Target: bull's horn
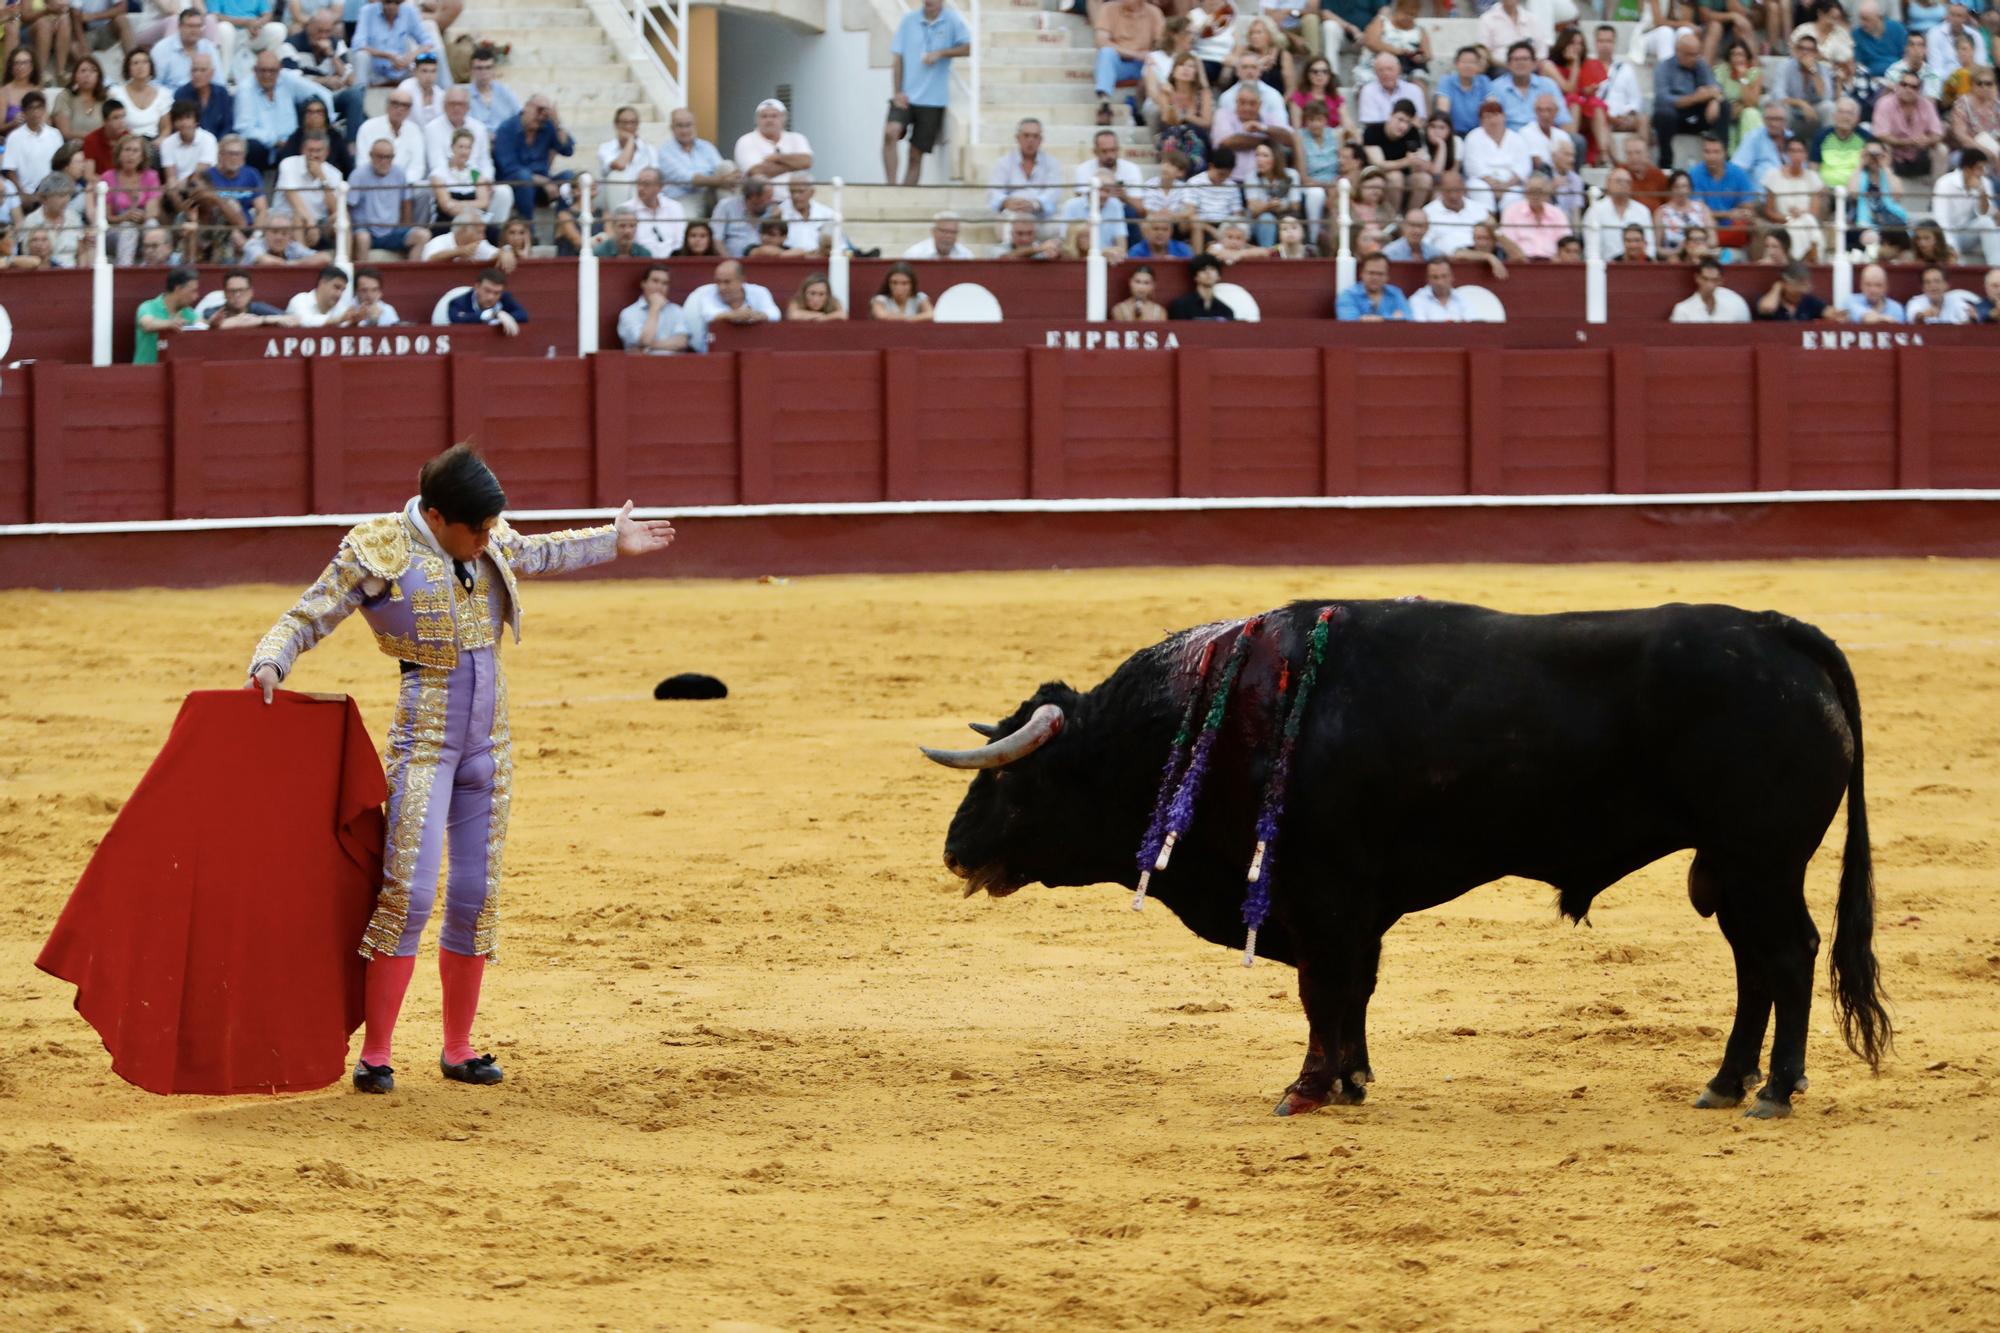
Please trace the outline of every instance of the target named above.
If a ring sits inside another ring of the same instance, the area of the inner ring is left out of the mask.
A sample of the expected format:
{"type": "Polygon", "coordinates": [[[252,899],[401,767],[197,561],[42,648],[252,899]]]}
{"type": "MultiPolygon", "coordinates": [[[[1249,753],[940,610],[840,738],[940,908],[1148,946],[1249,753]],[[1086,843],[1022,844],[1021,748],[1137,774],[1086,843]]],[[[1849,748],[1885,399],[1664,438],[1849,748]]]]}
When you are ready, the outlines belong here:
{"type": "Polygon", "coordinates": [[[921,747],[925,757],[945,767],[970,770],[997,768],[1018,760],[1035,751],[1060,732],[1064,724],[1064,715],[1059,705],[1045,704],[1037,708],[1025,724],[1013,733],[971,750],[943,750],[921,747]]]}

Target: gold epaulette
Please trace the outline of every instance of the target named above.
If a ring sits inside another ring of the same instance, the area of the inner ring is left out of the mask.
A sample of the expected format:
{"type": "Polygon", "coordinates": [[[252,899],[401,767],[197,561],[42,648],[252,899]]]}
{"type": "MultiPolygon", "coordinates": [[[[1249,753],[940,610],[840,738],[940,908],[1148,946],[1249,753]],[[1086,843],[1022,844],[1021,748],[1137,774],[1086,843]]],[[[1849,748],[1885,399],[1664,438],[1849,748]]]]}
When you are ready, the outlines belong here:
{"type": "Polygon", "coordinates": [[[408,570],[412,554],[409,527],[401,513],[366,520],[348,533],[344,543],[370,575],[389,580],[398,579],[408,570]]]}

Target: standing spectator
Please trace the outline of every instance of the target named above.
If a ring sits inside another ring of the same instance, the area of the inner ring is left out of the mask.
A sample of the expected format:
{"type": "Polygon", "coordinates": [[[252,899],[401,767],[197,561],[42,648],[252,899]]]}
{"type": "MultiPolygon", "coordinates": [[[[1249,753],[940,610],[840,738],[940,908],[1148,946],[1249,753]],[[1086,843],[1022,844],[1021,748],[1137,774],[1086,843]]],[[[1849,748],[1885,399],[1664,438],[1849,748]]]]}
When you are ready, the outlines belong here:
{"type": "Polygon", "coordinates": [[[628,201],[612,209],[606,236],[594,249],[593,254],[599,258],[665,258],[664,254],[656,256],[646,247],[637,241],[638,222],[635,205],[628,201]]]}
{"type": "Polygon", "coordinates": [[[393,143],[380,137],[370,144],[365,159],[350,179],[349,203],[354,254],[366,257],[372,248],[402,252],[408,259],[415,259],[424,252],[432,238],[428,228],[414,225],[416,195],[404,170],[396,164],[393,143]]]}
{"type": "Polygon", "coordinates": [[[1397,102],[1407,101],[1416,106],[1429,105],[1421,88],[1404,77],[1402,64],[1396,56],[1385,52],[1375,55],[1372,65],[1373,77],[1359,85],[1355,102],[1357,120],[1361,127],[1386,121],[1397,102]]]}
{"type": "Polygon", "coordinates": [[[384,115],[367,120],[360,126],[355,139],[355,150],[362,158],[367,158],[375,141],[386,140],[392,145],[395,166],[402,172],[406,180],[423,180],[427,174],[428,148],[424,133],[413,116],[415,100],[411,93],[395,88],[388,96],[384,115]]]}
{"type": "Polygon", "coordinates": [[[1060,255],[1060,241],[1054,237],[1043,238],[1036,223],[1029,217],[1014,215],[1006,220],[1004,238],[990,253],[990,258],[998,260],[1053,260],[1060,255]]]}
{"type": "Polygon", "coordinates": [[[196,323],[198,318],[194,309],[199,290],[199,274],[192,268],[173,268],[167,273],[161,294],[142,303],[137,309],[133,365],[158,364],[158,342],[160,334],[174,334],[196,323]]]}
{"type": "Polygon", "coordinates": [[[1765,219],[1787,235],[1789,252],[1793,258],[1812,258],[1820,245],[1820,219],[1825,211],[1826,193],[1823,181],[1808,165],[1806,144],[1795,136],[1785,143],[1785,165],[1767,171],[1762,181],[1765,219]]]}
{"type": "Polygon", "coordinates": [[[1967,292],[1950,289],[1946,272],[1940,266],[1930,265],[1923,270],[1921,292],[1910,300],[1904,311],[1909,323],[1946,324],[1962,324],[1976,322],[1979,300],[1967,292]]]}
{"type": "Polygon", "coordinates": [[[1863,149],[1872,139],[1872,134],[1859,126],[1860,107],[1851,97],[1841,97],[1834,105],[1832,125],[1820,132],[1812,144],[1810,158],[1825,185],[1831,190],[1848,185],[1861,163],[1863,149]]]}
{"type": "MultiPolygon", "coordinates": [[[[451,218],[464,211],[490,212],[494,204],[494,189],[490,172],[481,170],[473,160],[477,122],[469,122],[467,126],[456,131],[451,140],[448,153],[433,170],[430,179],[435,216],[448,224],[451,218]]],[[[371,152],[381,151],[394,170],[394,149],[389,140],[381,139],[371,146],[371,152]]]]}
{"type": "Polygon", "coordinates": [[[1899,178],[1922,179],[1938,174],[1944,131],[1936,106],[1924,92],[1922,75],[1915,71],[1905,71],[1896,76],[1891,95],[1880,98],[1875,105],[1873,128],[1876,139],[1890,147],[1892,170],[1899,178]]]}
{"type": "Polygon", "coordinates": [[[1543,94],[1554,98],[1557,108],[1556,124],[1568,129],[1574,126],[1560,86],[1554,79],[1536,72],[1536,56],[1532,44],[1522,40],[1507,50],[1507,73],[1490,87],[1489,97],[1501,104],[1509,128],[1519,130],[1535,119],[1535,103],[1543,94]]]}
{"type": "Polygon", "coordinates": [[[1680,323],[1747,323],[1751,317],[1748,305],[1741,296],[1721,285],[1721,266],[1717,258],[1707,257],[1699,261],[1696,269],[1694,293],[1675,305],[1669,322],[1680,323]]]}
{"type": "Polygon", "coordinates": [[[997,161],[990,178],[989,209],[1004,217],[1021,216],[1038,222],[1051,218],[1056,211],[1060,169],[1056,162],[1041,151],[1043,128],[1039,119],[1027,118],[1017,124],[1016,149],[997,161]]]}
{"type": "Polygon", "coordinates": [[[1121,158],[1119,141],[1115,131],[1100,128],[1093,137],[1093,157],[1079,164],[1074,174],[1075,188],[1071,198],[1061,207],[1060,217],[1067,221],[1087,220],[1089,213],[1089,192],[1094,184],[1100,187],[1102,247],[1109,250],[1119,245],[1126,218],[1137,216],[1139,211],[1138,194],[1143,185],[1143,176],[1136,165],[1121,158]]]}
{"type": "Polygon", "coordinates": [[[242,246],[240,260],[245,265],[280,265],[313,262],[322,258],[299,240],[293,216],[287,211],[275,208],[266,213],[263,227],[242,246]]]}
{"type": "Polygon", "coordinates": [[[117,144],[114,169],[110,175],[106,206],[106,222],[113,230],[114,264],[130,265],[136,256],[141,232],[144,227],[159,220],[162,190],[158,174],[145,166],[146,150],[144,141],[135,135],[129,135],[117,144]]]}
{"type": "Polygon", "coordinates": [[[401,322],[397,310],[382,299],[382,285],[380,269],[362,265],[354,270],[353,306],[348,321],[356,327],[379,327],[392,326],[401,322]]]}
{"type": "Polygon", "coordinates": [[[620,343],[627,352],[648,355],[672,355],[687,351],[692,341],[686,311],[669,299],[672,275],[670,267],[664,264],[648,265],[642,275],[638,299],[619,313],[616,326],[620,343]]]}
{"type": "Polygon", "coordinates": [[[251,273],[241,268],[230,270],[225,276],[223,284],[224,301],[208,317],[208,326],[218,329],[243,329],[268,326],[293,326],[296,322],[277,307],[256,298],[251,273]]]}
{"type": "Polygon", "coordinates": [[[1653,230],[1650,211],[1632,196],[1631,174],[1622,167],[1614,167],[1606,176],[1604,195],[1584,212],[1582,223],[1587,254],[1604,254],[1607,259],[1614,243],[1611,238],[1622,234],[1627,227],[1637,226],[1642,229],[1646,256],[1651,259],[1654,253],[1653,230]]]}
{"type": "Polygon", "coordinates": [[[1168,304],[1167,318],[1178,321],[1234,321],[1234,311],[1214,293],[1224,266],[1214,255],[1202,253],[1189,260],[1187,269],[1192,289],[1168,304]]]}
{"type": "Polygon", "coordinates": [[[275,194],[302,228],[304,244],[314,248],[331,249],[334,242],[331,220],[338,208],[338,188],[342,178],[340,171],[328,162],[329,142],[323,133],[316,133],[302,142],[301,155],[284,159],[279,165],[275,194]]]}
{"type": "Polygon", "coordinates": [[[769,181],[760,177],[744,178],[739,192],[718,202],[711,216],[711,223],[717,232],[720,246],[724,253],[739,258],[757,243],[759,224],[768,218],[775,218],[775,201],[769,181]]]}
{"type": "Polygon", "coordinates": [[[190,4],[179,13],[174,33],[162,39],[151,48],[151,76],[163,90],[179,89],[189,83],[192,56],[203,53],[220,64],[221,53],[217,44],[203,36],[207,16],[199,9],[190,4]]]}
{"type": "MultiPolygon", "coordinates": [[[[235,123],[234,100],[229,91],[215,81],[216,63],[206,54],[197,54],[191,61],[189,84],[175,92],[175,105],[191,104],[196,108],[198,126],[214,137],[231,131],[235,123]]],[[[170,124],[174,111],[170,106],[169,119],[170,124]]]]}
{"type": "Polygon", "coordinates": [[[396,91],[409,94],[413,100],[412,119],[421,131],[443,117],[443,98],[447,90],[440,82],[440,62],[436,56],[427,51],[416,56],[412,74],[395,85],[396,91]]]}
{"type": "Polygon", "coordinates": [[[833,296],[829,281],[824,273],[811,273],[804,279],[786,308],[784,315],[786,321],[816,322],[847,321],[848,313],[839,300],[833,296]]]}
{"type": "Polygon", "coordinates": [[[2000,227],[1996,227],[1996,208],[1991,184],[1987,178],[1988,156],[1979,148],[1968,148],[1961,154],[1959,168],[1941,177],[1934,186],[1933,207],[1938,225],[1946,232],[1951,247],[1969,262],[1982,262],[2000,266],[2000,227]]]}
{"type": "Polygon", "coordinates": [[[640,135],[640,118],[636,107],[622,106],[614,112],[614,137],[598,145],[599,178],[603,188],[600,197],[604,207],[611,208],[624,201],[641,171],[658,165],[657,153],[640,135]]]}
{"type": "Polygon", "coordinates": [[[1528,42],[1533,60],[1540,61],[1550,54],[1554,36],[1549,20],[1541,14],[1530,10],[1516,0],[1502,0],[1484,11],[1479,20],[1481,43],[1490,52],[1510,51],[1518,42],[1528,42]]]}
{"type": "Polygon", "coordinates": [[[450,230],[431,238],[420,251],[421,260],[430,262],[474,263],[484,265],[493,264],[500,251],[486,239],[487,217],[482,214],[468,211],[460,213],[452,219],[450,230]]]}
{"type": "Polygon", "coordinates": [[[688,108],[679,108],[670,115],[670,138],[656,150],[667,196],[682,207],[684,214],[703,215],[711,213],[717,190],[735,190],[742,176],[734,162],[725,159],[713,144],[697,137],[695,117],[688,108]]]}
{"type": "Polygon", "coordinates": [[[219,157],[218,141],[210,132],[198,126],[195,108],[190,103],[177,103],[171,117],[173,132],[159,140],[158,154],[164,192],[162,204],[168,213],[178,215],[193,208],[201,191],[202,171],[217,164],[219,157]]]}
{"type": "Polygon", "coordinates": [[[21,122],[5,137],[3,161],[7,178],[24,194],[35,191],[44,177],[48,176],[54,156],[65,144],[64,135],[47,122],[47,96],[38,90],[27,93],[21,100],[21,122]]]}
{"type": "Polygon", "coordinates": [[[1112,122],[1111,100],[1120,81],[1141,79],[1148,54],[1161,42],[1165,22],[1160,10],[1143,0],[1106,0],[1098,8],[1092,24],[1097,48],[1094,78],[1098,101],[1097,124],[1108,125],[1112,122]]]}
{"type": "MultiPolygon", "coordinates": [[[[555,103],[539,92],[529,97],[519,113],[494,132],[494,154],[502,182],[514,185],[514,211],[532,220],[538,206],[555,206],[560,237],[567,214],[567,189],[575,173],[569,170],[555,171],[554,158],[575,153],[574,139],[562,129],[555,103]]],[[[576,232],[573,221],[568,223],[568,232],[576,232]]],[[[571,244],[577,244],[581,237],[572,237],[571,244]]]]}
{"type": "Polygon", "coordinates": [[[80,140],[103,123],[104,106],[108,96],[103,79],[103,69],[94,58],[79,61],[64,90],[56,97],[51,113],[51,122],[66,140],[80,140]]]}
{"type": "Polygon", "coordinates": [[[1489,217],[1491,210],[1470,200],[1466,182],[1462,174],[1451,170],[1440,177],[1439,196],[1426,204],[1423,210],[1430,222],[1429,240],[1443,252],[1449,254],[1472,246],[1474,226],[1489,217]]]}
{"type": "Polygon", "coordinates": [[[470,63],[472,82],[470,115],[496,137],[501,126],[522,113],[523,104],[517,95],[494,77],[497,66],[497,56],[492,47],[483,45],[474,49],[470,63]]]}
{"type": "Polygon", "coordinates": [[[1659,66],[1655,72],[1653,131],[1658,163],[1662,168],[1672,166],[1672,139],[1679,134],[1704,134],[1713,129],[1726,129],[1722,91],[1708,62],[1701,57],[1702,43],[1692,35],[1684,34],[1675,42],[1674,59],[1659,66]]]}
{"type": "Polygon", "coordinates": [[[1532,169],[1532,156],[1521,133],[1507,126],[1504,110],[1498,102],[1490,99],[1481,107],[1479,128],[1465,138],[1460,176],[1465,182],[1465,189],[1481,212],[1488,215],[1499,212],[1532,169]]]}
{"type": "Polygon", "coordinates": [[[788,250],[810,254],[821,253],[839,242],[832,232],[832,209],[814,198],[815,188],[813,182],[796,174],[788,184],[786,200],[780,206],[779,217],[788,224],[785,246],[788,250]]]}
{"type": "Polygon", "coordinates": [[[1566,215],[1551,203],[1552,178],[1537,171],[1527,178],[1524,188],[1524,196],[1503,210],[1500,220],[1501,231],[1520,251],[1525,258],[1532,260],[1553,260],[1559,240],[1570,231],[1570,223],[1566,215]]]}
{"type": "Polygon", "coordinates": [[[958,214],[948,209],[934,215],[930,236],[905,250],[904,258],[912,260],[932,260],[937,259],[966,260],[974,257],[972,251],[959,242],[961,220],[958,214]]]}
{"type": "Polygon", "coordinates": [[[1901,303],[1888,296],[1888,275],[1880,264],[1871,263],[1863,267],[1858,278],[1859,291],[1848,297],[1840,312],[1840,317],[1849,323],[1872,324],[1901,324],[1906,322],[1906,315],[1901,303]]]}
{"type": "Polygon", "coordinates": [[[1956,151],[1973,147],[1981,134],[2000,138],[2000,91],[1996,91],[1996,70],[1990,66],[1973,70],[1970,80],[1970,91],[1953,102],[1948,125],[1949,146],[1956,151]]]}
{"type": "Polygon", "coordinates": [[[313,288],[295,294],[287,304],[284,313],[300,327],[313,328],[353,324],[357,307],[348,297],[348,277],[342,269],[332,264],[320,269],[313,288]]]}
{"type": "Polygon", "coordinates": [[[1153,299],[1156,287],[1156,276],[1151,266],[1141,265],[1132,271],[1128,283],[1128,298],[1114,306],[1110,312],[1110,319],[1115,322],[1161,322],[1169,318],[1166,309],[1153,299]]]}
{"type": "Polygon", "coordinates": [[[433,173],[453,159],[453,142],[461,132],[469,136],[470,145],[464,165],[489,187],[497,177],[488,128],[470,115],[471,93],[464,85],[456,85],[445,91],[442,116],[424,127],[427,163],[433,173]]]}
{"type": "Polygon", "coordinates": [[[763,286],[745,283],[741,262],[730,258],[717,266],[713,282],[697,289],[691,296],[687,306],[694,349],[705,353],[708,349],[712,328],[718,323],[742,326],[781,321],[782,316],[769,290],[763,286]]]}
{"type": "Polygon", "coordinates": [[[1857,9],[1857,22],[1852,34],[1855,62],[1858,68],[1878,78],[1884,75],[1892,63],[1903,54],[1909,33],[1901,22],[1885,19],[1879,0],[1862,0],[1857,9]]]}
{"type": "Polygon", "coordinates": [[[755,128],[737,139],[733,160],[745,176],[775,184],[789,181],[792,173],[810,171],[813,159],[811,145],[803,134],[785,128],[787,111],[783,103],[772,97],[758,103],[755,114],[755,128]]]}
{"type": "Polygon", "coordinates": [[[287,39],[282,55],[282,67],[293,72],[302,83],[316,89],[332,103],[346,137],[351,141],[365,118],[365,89],[341,32],[340,13],[337,7],[326,6],[314,9],[302,27],[287,39]]]}
{"type": "Polygon", "coordinates": [[[447,323],[454,325],[486,324],[496,326],[508,337],[519,337],[521,324],[529,322],[529,314],[507,289],[507,276],[497,269],[490,268],[483,271],[471,288],[452,299],[447,306],[447,323]]]}
{"type": "Polygon", "coordinates": [[[916,274],[909,264],[898,262],[890,266],[878,291],[870,303],[871,318],[880,321],[903,322],[931,322],[933,315],[930,299],[919,290],[916,274]]]}
{"type": "Polygon", "coordinates": [[[899,143],[907,136],[910,144],[901,182],[909,187],[919,184],[924,157],[934,149],[942,131],[949,94],[951,60],[971,53],[971,30],[961,15],[938,0],[923,0],[920,8],[903,15],[891,45],[892,96],[883,132],[883,158],[886,183],[897,184],[899,143]]]}
{"type": "Polygon", "coordinates": [[[1826,310],[1824,302],[1811,291],[1811,271],[1803,261],[1793,260],[1784,266],[1778,279],[1756,302],[1753,311],[1753,318],[1757,320],[1797,322],[1813,322],[1824,318],[1826,310]]]}
{"type": "MultiPolygon", "coordinates": [[[[259,171],[275,170],[280,158],[280,150],[299,127],[297,108],[298,93],[288,83],[276,52],[266,51],[257,54],[253,63],[253,83],[240,89],[235,99],[235,132],[245,140],[248,163],[259,171]]],[[[298,80],[299,76],[292,72],[289,79],[298,80]]]]}
{"type": "MultiPolygon", "coordinates": [[[[1360,260],[1359,281],[1342,290],[1336,302],[1336,319],[1345,322],[1407,321],[1412,317],[1408,300],[1399,289],[1388,283],[1389,261],[1378,252],[1360,260]]],[[[1433,261],[1445,264],[1448,270],[1448,261],[1433,261]]]]}
{"type": "Polygon", "coordinates": [[[240,135],[231,134],[218,141],[218,162],[204,173],[206,218],[211,225],[229,228],[228,248],[240,251],[248,241],[251,229],[262,224],[266,211],[261,174],[247,164],[247,145],[240,135]]]}
{"type": "Polygon", "coordinates": [[[1463,323],[1472,321],[1472,313],[1455,290],[1451,260],[1444,258],[1429,260],[1426,265],[1426,285],[1408,298],[1410,322],[1423,323],[1463,323]]]}
{"type": "Polygon", "coordinates": [[[370,86],[394,86],[413,74],[418,55],[427,52],[437,58],[443,54],[425,30],[417,6],[398,0],[372,0],[361,7],[359,20],[352,34],[353,54],[361,69],[364,82],[370,86]]]}

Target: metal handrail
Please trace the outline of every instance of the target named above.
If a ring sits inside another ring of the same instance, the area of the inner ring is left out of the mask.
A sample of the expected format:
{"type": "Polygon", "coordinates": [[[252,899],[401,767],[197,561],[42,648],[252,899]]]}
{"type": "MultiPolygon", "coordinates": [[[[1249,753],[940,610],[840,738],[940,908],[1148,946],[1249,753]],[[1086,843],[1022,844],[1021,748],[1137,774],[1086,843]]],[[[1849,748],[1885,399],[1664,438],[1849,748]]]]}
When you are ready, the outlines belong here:
{"type": "Polygon", "coordinates": [[[648,65],[667,84],[669,91],[668,105],[662,109],[670,114],[686,101],[684,72],[687,59],[685,36],[688,30],[688,0],[630,0],[629,6],[620,0],[620,11],[629,21],[632,40],[631,59],[648,65]]]}

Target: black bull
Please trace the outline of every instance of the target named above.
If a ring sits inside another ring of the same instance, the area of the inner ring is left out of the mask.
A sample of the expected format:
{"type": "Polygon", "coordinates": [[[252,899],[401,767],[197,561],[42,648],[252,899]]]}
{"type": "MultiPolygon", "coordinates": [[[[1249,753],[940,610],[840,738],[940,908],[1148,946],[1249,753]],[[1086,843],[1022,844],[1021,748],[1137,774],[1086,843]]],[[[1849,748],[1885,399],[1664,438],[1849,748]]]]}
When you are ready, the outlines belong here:
{"type": "MultiPolygon", "coordinates": [[[[1696,1104],[1736,1106],[1759,1077],[1759,1055],[1775,1008],[1770,1074],[1750,1113],[1782,1116],[1805,1083],[1805,1047],[1819,935],[1803,897],[1805,872],[1845,794],[1848,822],[1831,957],[1834,999],[1849,1046],[1876,1068],[1891,1039],[1872,950],[1873,897],[1858,696],[1844,655],[1820,630],[1780,614],[1706,605],[1523,617],[1450,602],[1342,602],[1298,745],[1259,955],[1295,966],[1311,1036],[1303,1069],[1276,1109],[1282,1115],[1362,1098],[1371,1075],[1364,1028],[1384,934],[1398,919],[1510,874],[1552,884],[1567,917],[1582,919],[1597,894],[1632,871],[1680,849],[1695,849],[1687,891],[1697,911],[1716,916],[1736,959],[1738,1006],[1719,1069],[1696,1104]]],[[[1136,851],[1207,640],[1227,652],[1233,624],[1187,631],[1135,654],[1093,691],[1046,683],[972,751],[925,751],[940,764],[979,770],[951,822],[944,860],[975,891],[1005,895],[1024,885],[1137,884],[1136,851]]],[[[1280,658],[1298,673],[1318,604],[1298,603],[1267,617],[1243,668],[1195,820],[1150,891],[1202,939],[1238,947],[1254,819],[1276,744],[1280,658]]]]}

